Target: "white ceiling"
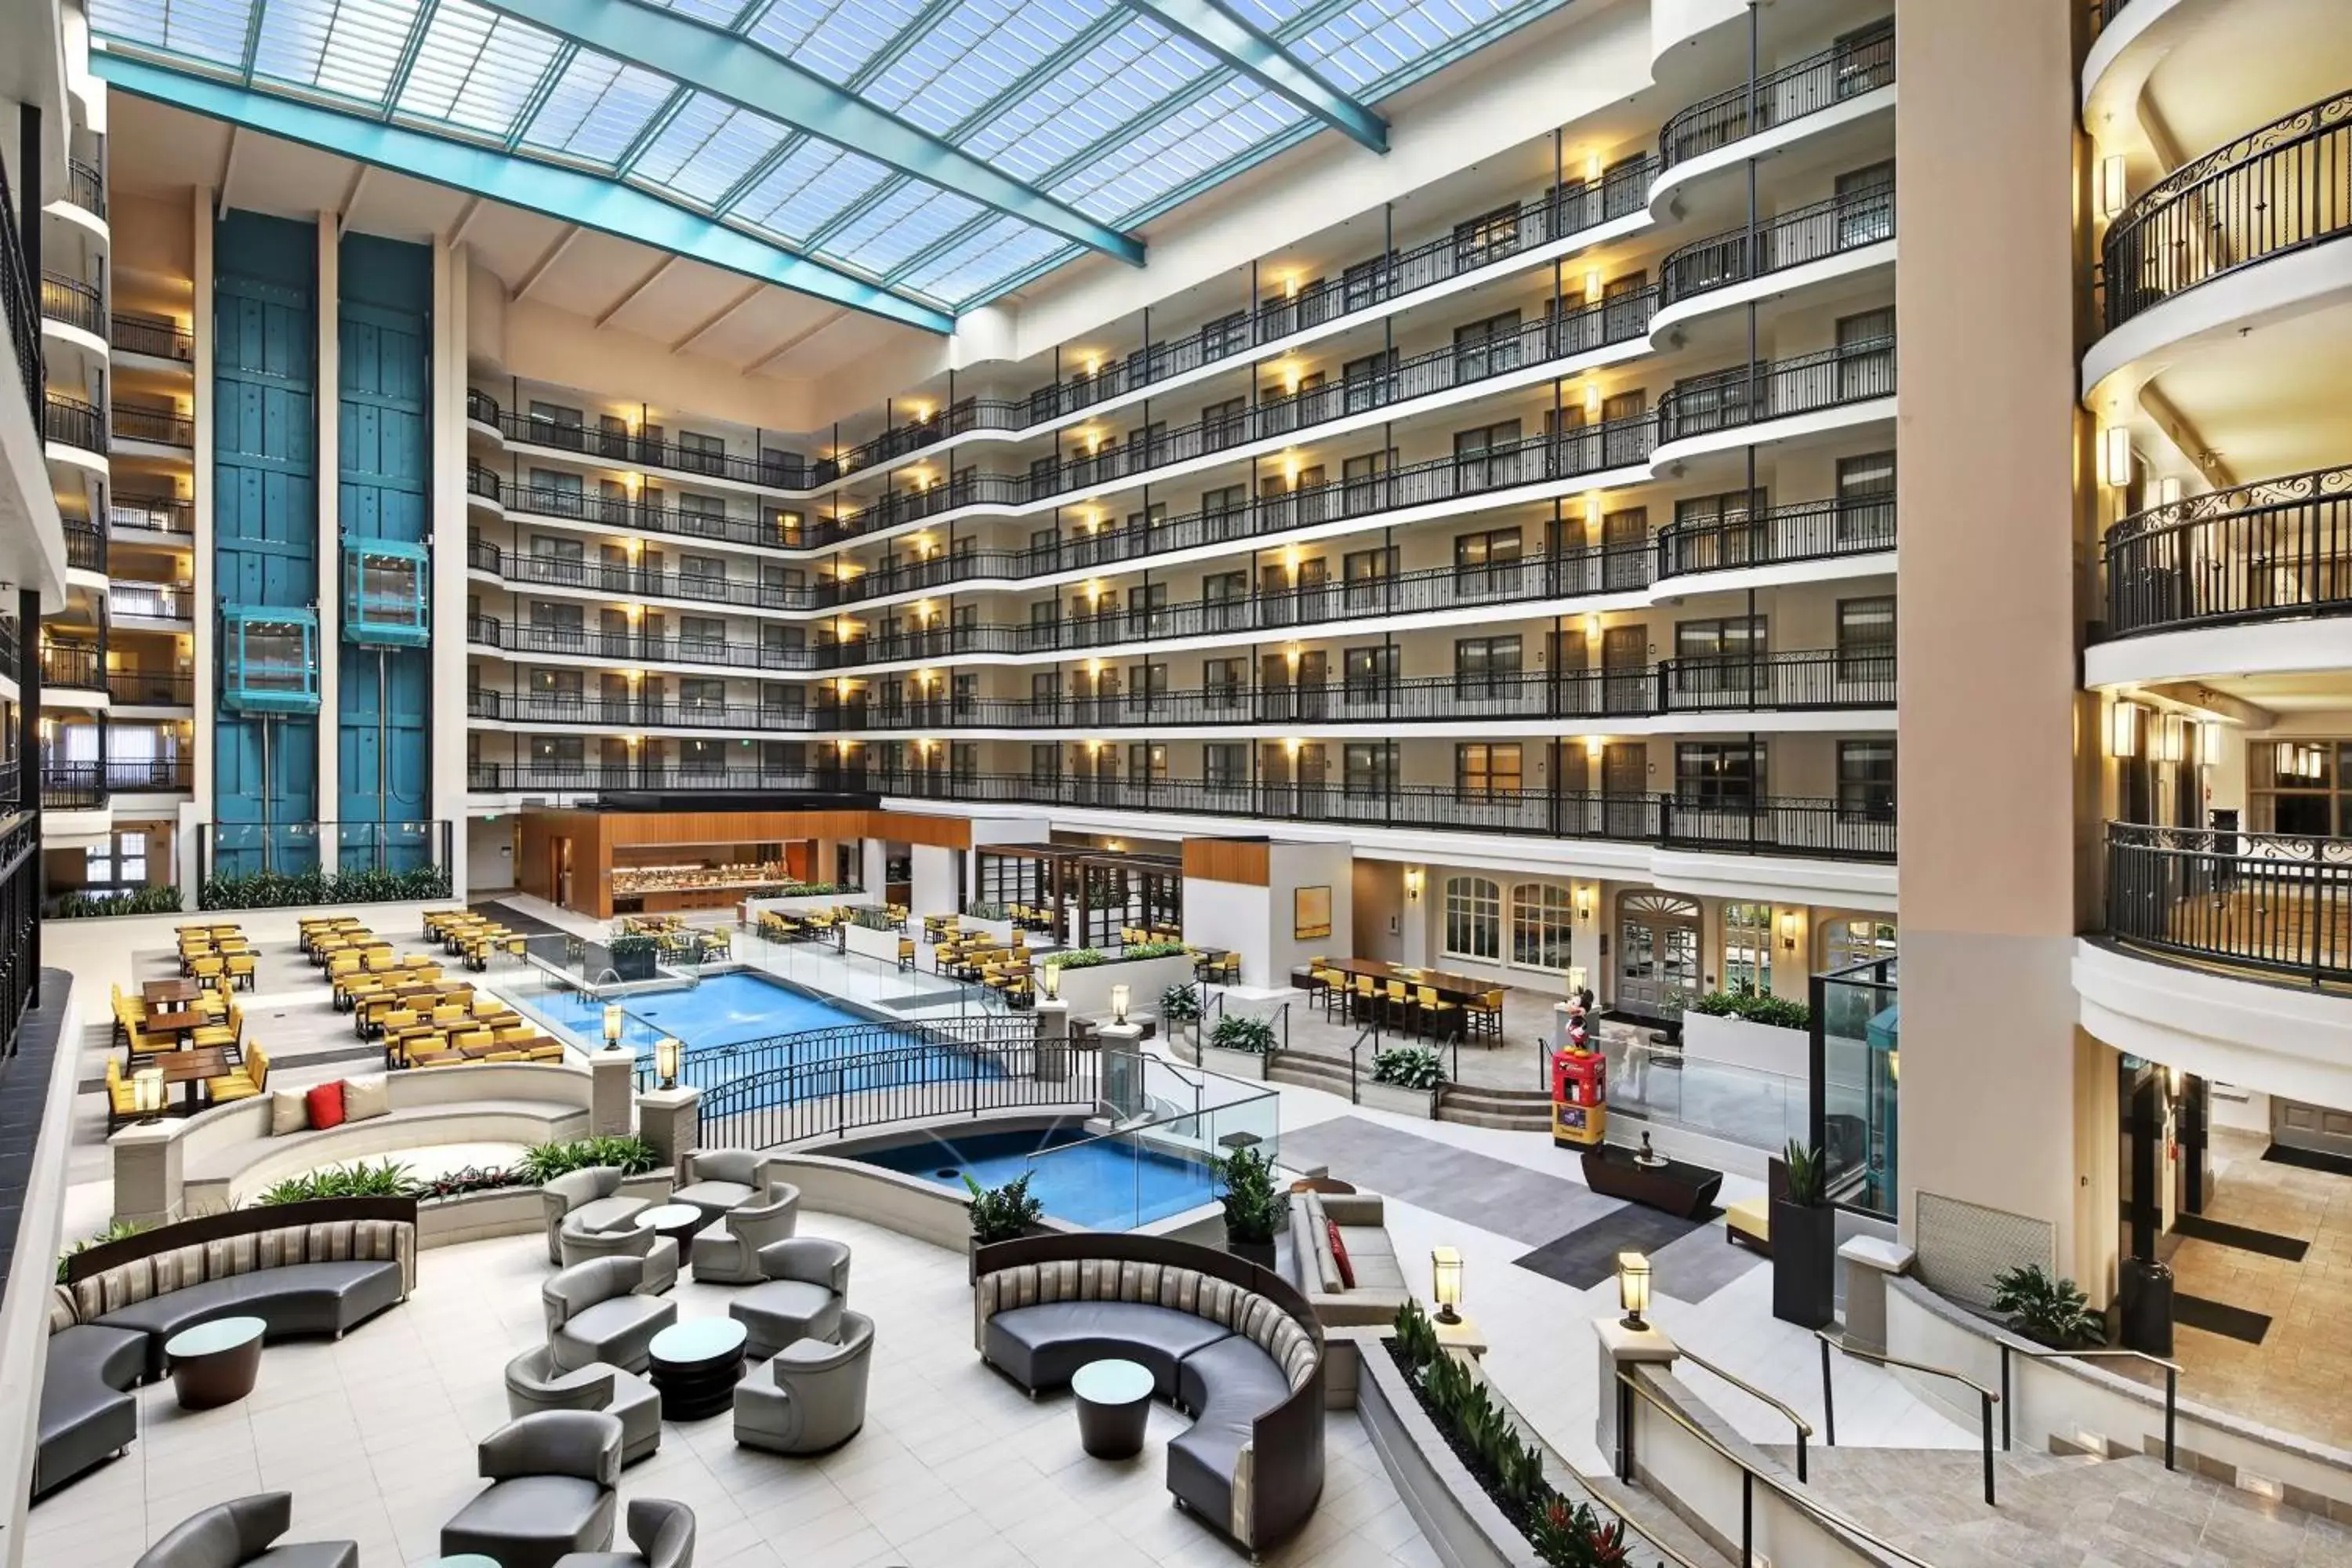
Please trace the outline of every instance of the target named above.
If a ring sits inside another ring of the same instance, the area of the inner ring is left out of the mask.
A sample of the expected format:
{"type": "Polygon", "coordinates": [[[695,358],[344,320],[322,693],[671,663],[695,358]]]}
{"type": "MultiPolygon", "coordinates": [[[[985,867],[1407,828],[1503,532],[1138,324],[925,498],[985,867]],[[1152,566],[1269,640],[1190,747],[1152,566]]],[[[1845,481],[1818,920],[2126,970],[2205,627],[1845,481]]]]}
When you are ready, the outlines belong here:
{"type": "Polygon", "coordinates": [[[2328,466],[2346,460],[2342,411],[2352,384],[2352,306],[2342,304],[2247,331],[2235,338],[2200,343],[2155,376],[2151,387],[2181,413],[2201,441],[2240,483],[2328,466]]]}

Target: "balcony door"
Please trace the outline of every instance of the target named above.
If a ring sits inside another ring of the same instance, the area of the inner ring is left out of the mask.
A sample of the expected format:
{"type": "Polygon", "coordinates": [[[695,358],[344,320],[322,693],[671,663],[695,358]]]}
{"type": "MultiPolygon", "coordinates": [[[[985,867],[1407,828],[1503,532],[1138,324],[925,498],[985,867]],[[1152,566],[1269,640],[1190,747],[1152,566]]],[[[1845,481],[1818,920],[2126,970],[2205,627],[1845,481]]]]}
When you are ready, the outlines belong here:
{"type": "Polygon", "coordinates": [[[1603,832],[1606,837],[1630,839],[1649,837],[1647,801],[1647,748],[1643,743],[1619,743],[1607,744],[1603,752],[1601,781],[1603,796],[1603,832]]]}
{"type": "Polygon", "coordinates": [[[1669,1021],[1679,1016],[1689,999],[1696,994],[1699,978],[1699,907],[1692,901],[1652,892],[1629,891],[1620,894],[1618,907],[1619,942],[1614,1010],[1642,1017],[1669,1021]]]}
{"type": "Polygon", "coordinates": [[[1602,634],[1602,662],[1605,710],[1612,714],[1647,713],[1651,706],[1647,666],[1648,637],[1645,624],[1607,627],[1602,634]]]}

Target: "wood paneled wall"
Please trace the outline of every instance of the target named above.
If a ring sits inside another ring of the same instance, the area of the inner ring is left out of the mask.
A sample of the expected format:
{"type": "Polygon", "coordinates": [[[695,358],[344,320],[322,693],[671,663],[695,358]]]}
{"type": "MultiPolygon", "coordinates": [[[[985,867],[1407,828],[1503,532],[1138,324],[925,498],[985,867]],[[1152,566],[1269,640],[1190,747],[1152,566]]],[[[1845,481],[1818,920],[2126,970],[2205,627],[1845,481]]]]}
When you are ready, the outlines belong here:
{"type": "Polygon", "coordinates": [[[520,889],[602,920],[612,917],[610,874],[614,848],[674,846],[683,849],[754,842],[796,843],[804,840],[875,838],[961,850],[971,847],[970,819],[877,810],[635,813],[530,809],[522,814],[520,862],[515,873],[520,889]],[[571,898],[562,898],[557,872],[561,847],[567,839],[571,846],[571,898]]]}
{"type": "Polygon", "coordinates": [[[1269,845],[1268,840],[1195,837],[1182,840],[1182,873],[1186,878],[1234,884],[1263,887],[1270,884],[1269,845]]]}

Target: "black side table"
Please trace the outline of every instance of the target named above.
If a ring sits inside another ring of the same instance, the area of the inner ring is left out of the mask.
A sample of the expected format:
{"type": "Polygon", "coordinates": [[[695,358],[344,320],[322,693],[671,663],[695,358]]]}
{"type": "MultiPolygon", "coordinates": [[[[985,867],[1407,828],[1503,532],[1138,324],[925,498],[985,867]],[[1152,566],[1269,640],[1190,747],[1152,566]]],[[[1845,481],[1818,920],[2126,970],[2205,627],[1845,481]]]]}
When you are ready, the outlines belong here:
{"type": "Polygon", "coordinates": [[[681,1422],[704,1419],[731,1409],[734,1388],[743,1373],[748,1336],[744,1324],[731,1318],[713,1318],[677,1323],[656,1333],[649,1346],[649,1376],[658,1393],[664,1419],[681,1422]]]}

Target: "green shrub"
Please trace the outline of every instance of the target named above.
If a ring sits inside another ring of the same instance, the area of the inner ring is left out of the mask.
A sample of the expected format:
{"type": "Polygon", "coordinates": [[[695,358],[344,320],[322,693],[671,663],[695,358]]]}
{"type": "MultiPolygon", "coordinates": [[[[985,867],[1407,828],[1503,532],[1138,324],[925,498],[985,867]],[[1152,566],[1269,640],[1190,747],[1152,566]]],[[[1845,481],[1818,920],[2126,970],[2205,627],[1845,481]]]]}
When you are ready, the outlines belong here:
{"type": "Polygon", "coordinates": [[[1028,1194],[1032,1173],[1025,1173],[996,1188],[983,1189],[969,1173],[963,1178],[971,1196],[970,1213],[972,1239],[982,1245],[1016,1238],[1028,1233],[1043,1217],[1043,1202],[1028,1194]]]}
{"type": "Polygon", "coordinates": [[[57,1279],[59,1283],[65,1282],[68,1260],[74,1256],[91,1247],[122,1240],[140,1234],[148,1226],[119,1218],[112,1218],[105,1230],[72,1244],[59,1256],[57,1266],[57,1279]]]}
{"type": "Polygon", "coordinates": [[[1711,1016],[1726,1016],[1769,1026],[1800,1029],[1810,1027],[1810,1010],[1804,1004],[1757,992],[1752,982],[1740,981],[1730,990],[1711,992],[1689,1005],[1689,1010],[1711,1016]]]}
{"type": "Polygon", "coordinates": [[[333,1167],[279,1181],[265,1190],[254,1201],[257,1205],[269,1206],[327,1198],[417,1196],[423,1190],[405,1164],[387,1159],[378,1163],[359,1162],[348,1166],[333,1167]]]}
{"type": "Polygon", "coordinates": [[[604,944],[614,962],[617,964],[623,958],[658,952],[660,946],[659,938],[653,934],[641,932],[621,932],[611,935],[604,944]]]}
{"type": "Polygon", "coordinates": [[[1154,958],[1189,954],[1190,949],[1181,941],[1154,941],[1124,946],[1118,956],[1118,962],[1139,961],[1154,958]]]}
{"type": "Polygon", "coordinates": [[[635,1174],[656,1169],[659,1157],[650,1144],[637,1137],[592,1137],[582,1139],[537,1144],[527,1150],[517,1172],[529,1184],[537,1185],[572,1171],[602,1165],[617,1166],[626,1173],[635,1174]]]}
{"type": "Polygon", "coordinates": [[[47,918],[72,919],[179,912],[182,908],[182,894],[175,885],[140,887],[119,898],[103,898],[79,892],[68,892],[58,897],[47,918]]]}
{"type": "Polygon", "coordinates": [[[1219,1048],[1262,1056],[1271,1055],[1278,1045],[1276,1032],[1270,1021],[1244,1015],[1228,1013],[1222,1016],[1211,1034],[1210,1044],[1219,1048]]]}
{"type": "Polygon", "coordinates": [[[1219,1194],[1228,1241],[1245,1244],[1270,1245],[1288,1215],[1289,1193],[1276,1183],[1272,1163],[1255,1147],[1242,1147],[1226,1156],[1212,1158],[1213,1171],[1223,1190],[1219,1194]]]}
{"type": "Polygon", "coordinates": [[[964,907],[963,915],[973,920],[1001,922],[1012,919],[1009,910],[1001,903],[987,901],[974,901],[964,907]]]}
{"type": "Polygon", "coordinates": [[[1807,1146],[1792,1139],[1787,1143],[1782,1156],[1788,1177],[1788,1198],[1793,1205],[1808,1207],[1819,1206],[1826,1201],[1826,1163],[1819,1146],[1807,1146]]]}
{"type": "Polygon", "coordinates": [[[1199,994],[1192,985],[1181,983],[1165,987],[1160,996],[1159,1006],[1161,1019],[1172,1025],[1196,1022],[1202,1016],[1199,994]]]}
{"type": "Polygon", "coordinates": [[[426,866],[398,871],[368,868],[331,874],[316,869],[296,872],[262,871],[240,876],[216,876],[200,884],[199,908],[205,910],[300,907],[327,904],[424,900],[449,896],[449,876],[445,867],[426,866]]]}
{"type": "Polygon", "coordinates": [[[904,930],[904,921],[891,915],[887,910],[877,906],[857,906],[851,910],[852,922],[863,929],[877,931],[896,931],[904,930]]]}
{"type": "Polygon", "coordinates": [[[1372,1067],[1372,1081],[1416,1090],[1433,1090],[1449,1081],[1438,1052],[1428,1047],[1402,1047],[1375,1052],[1372,1067]]]}
{"type": "Polygon", "coordinates": [[[1041,962],[1044,966],[1066,969],[1087,968],[1109,963],[1110,958],[1099,950],[1089,946],[1046,954],[1041,962]]]}
{"type": "Polygon", "coordinates": [[[2104,1317],[2089,1309],[2084,1292],[2070,1279],[2053,1279],[2039,1266],[2030,1265],[1996,1274],[1991,1307],[2007,1316],[2010,1326],[2023,1336],[2053,1348],[2069,1349],[2105,1342],[2106,1325],[2104,1317]]]}

